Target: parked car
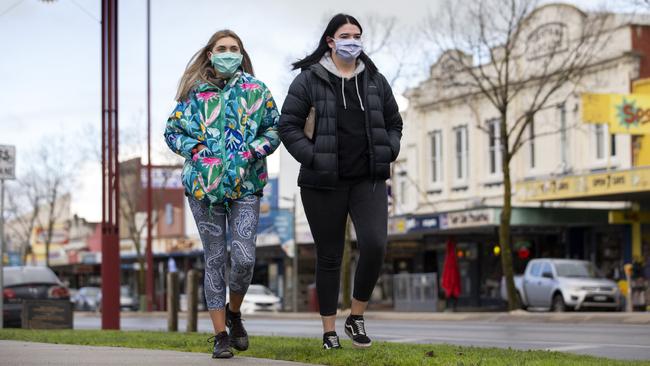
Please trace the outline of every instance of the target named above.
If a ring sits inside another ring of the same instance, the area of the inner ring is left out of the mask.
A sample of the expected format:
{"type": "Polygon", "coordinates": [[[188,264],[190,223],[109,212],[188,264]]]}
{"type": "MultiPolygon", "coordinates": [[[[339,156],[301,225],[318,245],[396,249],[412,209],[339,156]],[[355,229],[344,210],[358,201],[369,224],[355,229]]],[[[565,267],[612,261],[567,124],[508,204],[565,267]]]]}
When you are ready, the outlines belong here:
{"type": "Polygon", "coordinates": [[[139,310],[139,301],[132,291],[128,285],[122,285],[120,288],[120,307],[122,310],[127,309],[135,311],[139,310]]]}
{"type": "MultiPolygon", "coordinates": [[[[529,262],[523,276],[514,276],[515,286],[521,303],[524,308],[537,308],[561,312],[569,310],[579,310],[589,308],[616,310],[621,308],[621,295],[617,285],[614,281],[604,278],[598,269],[590,262],[581,260],[559,259],[534,259],[529,262]]],[[[505,280],[502,280],[501,293],[503,299],[507,301],[507,293],[505,287],[505,280]]]]}
{"type": "Polygon", "coordinates": [[[75,302],[76,298],[78,295],[78,289],[69,288],[69,299],[74,309],[75,305],[75,302]]]}
{"type": "Polygon", "coordinates": [[[81,287],[78,291],[74,298],[75,309],[83,311],[97,311],[100,305],[101,299],[101,289],[98,287],[88,286],[90,287],[81,287]]]}
{"type": "MultiPolygon", "coordinates": [[[[281,308],[281,299],[277,296],[268,288],[262,285],[251,284],[249,287],[242,304],[240,310],[242,313],[247,314],[258,312],[278,312],[281,308]]],[[[229,301],[229,292],[227,289],[227,301],[229,301]]]]}
{"type": "Polygon", "coordinates": [[[25,300],[36,300],[57,299],[69,301],[69,292],[56,275],[51,269],[46,267],[17,266],[3,268],[3,287],[4,325],[8,327],[20,327],[23,302],[25,300]]]}

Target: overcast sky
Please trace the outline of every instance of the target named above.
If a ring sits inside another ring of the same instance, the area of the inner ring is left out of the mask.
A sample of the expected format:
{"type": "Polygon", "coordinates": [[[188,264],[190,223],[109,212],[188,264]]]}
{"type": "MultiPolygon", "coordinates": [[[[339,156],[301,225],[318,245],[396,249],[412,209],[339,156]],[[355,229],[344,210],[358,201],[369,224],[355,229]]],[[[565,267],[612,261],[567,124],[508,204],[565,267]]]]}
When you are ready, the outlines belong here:
{"type": "MultiPolygon", "coordinates": [[[[0,107],[3,116],[0,120],[0,144],[16,144],[18,157],[17,175],[24,174],[26,165],[35,163],[29,153],[37,146],[52,138],[65,138],[69,145],[69,154],[86,154],[90,144],[100,144],[99,135],[90,134],[84,126],[101,126],[100,0],[58,0],[50,3],[34,0],[0,0],[0,107]]],[[[281,104],[291,77],[288,64],[314,48],[327,20],[332,15],[339,12],[347,12],[361,19],[370,14],[398,17],[398,30],[417,27],[428,13],[435,11],[436,0],[379,1],[375,0],[345,1],[336,0],[320,1],[291,0],[281,1],[152,0],[152,123],[154,151],[164,151],[162,135],[166,118],[174,106],[174,97],[178,80],[190,58],[217,29],[229,28],[238,33],[251,57],[258,78],[269,86],[277,101],[281,104]]],[[[146,144],[146,0],[130,0],[119,2],[119,105],[120,127],[131,131],[146,144]]],[[[88,162],[79,166],[72,211],[93,221],[100,218],[101,184],[98,163],[88,162]]],[[[276,156],[270,159],[271,172],[278,172],[280,166],[276,156]]],[[[390,69],[390,58],[378,60],[380,70],[390,69]]],[[[594,5],[597,1],[570,1],[584,8],[594,5]]],[[[414,85],[418,80],[407,80],[407,84],[414,85]]]]}

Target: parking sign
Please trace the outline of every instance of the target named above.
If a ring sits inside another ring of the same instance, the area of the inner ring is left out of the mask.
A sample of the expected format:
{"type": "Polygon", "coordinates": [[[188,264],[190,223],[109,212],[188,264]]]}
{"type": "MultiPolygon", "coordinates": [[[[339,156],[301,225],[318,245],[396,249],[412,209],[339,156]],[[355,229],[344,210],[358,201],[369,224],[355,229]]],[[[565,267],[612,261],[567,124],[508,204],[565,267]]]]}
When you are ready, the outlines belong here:
{"type": "Polygon", "coordinates": [[[11,179],[15,179],[15,161],[16,153],[15,146],[5,145],[0,145],[0,180],[11,179]]]}

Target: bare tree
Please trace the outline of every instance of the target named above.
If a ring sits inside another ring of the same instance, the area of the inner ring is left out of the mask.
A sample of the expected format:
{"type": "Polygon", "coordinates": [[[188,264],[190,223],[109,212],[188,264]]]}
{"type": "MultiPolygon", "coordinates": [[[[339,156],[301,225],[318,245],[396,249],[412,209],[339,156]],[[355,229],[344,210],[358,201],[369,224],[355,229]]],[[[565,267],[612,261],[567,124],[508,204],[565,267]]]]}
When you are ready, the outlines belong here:
{"type": "Polygon", "coordinates": [[[8,186],[7,203],[7,207],[6,211],[7,217],[6,221],[7,235],[12,238],[12,242],[16,241],[21,253],[22,262],[25,263],[27,254],[31,251],[31,242],[32,234],[37,223],[42,203],[42,196],[39,190],[39,186],[33,175],[28,174],[24,177],[19,178],[16,183],[8,186]]]}
{"type": "Polygon", "coordinates": [[[40,145],[41,147],[37,154],[37,162],[29,173],[29,179],[33,179],[38,186],[37,190],[42,204],[36,217],[39,226],[45,230],[44,242],[45,248],[45,265],[49,267],[49,254],[55,226],[68,218],[63,216],[69,213],[69,194],[76,179],[74,168],[77,164],[77,157],[68,153],[69,147],[64,136],[46,139],[40,145]]]}
{"type": "Polygon", "coordinates": [[[364,29],[363,34],[364,52],[375,61],[393,89],[400,94],[408,84],[417,81],[419,77],[424,76],[426,53],[419,45],[421,40],[421,32],[417,32],[413,27],[399,24],[395,16],[385,16],[373,14],[368,14],[359,20],[364,29]]]}
{"type": "MultiPolygon", "coordinates": [[[[141,298],[145,293],[146,257],[143,243],[147,225],[146,210],[142,211],[141,202],[147,202],[142,199],[146,195],[146,190],[142,185],[140,177],[141,170],[146,169],[146,163],[141,161],[139,157],[146,153],[146,146],[141,142],[146,140],[144,136],[145,131],[141,128],[134,127],[144,125],[142,112],[133,114],[131,125],[125,125],[120,130],[120,183],[120,226],[124,226],[124,231],[120,230],[122,234],[127,236],[133,243],[136,254],[136,259],[139,265],[137,289],[141,298]]],[[[158,164],[173,166],[179,163],[179,157],[172,153],[164,143],[152,145],[152,155],[158,164]]],[[[97,144],[92,143],[83,146],[84,151],[89,160],[99,163],[101,159],[101,149],[97,144]]],[[[152,204],[152,226],[158,221],[160,204],[162,200],[162,192],[154,189],[152,204]]],[[[83,129],[84,141],[88,140],[87,136],[96,136],[99,140],[100,132],[97,125],[87,124],[83,129]]],[[[166,186],[170,177],[165,175],[161,183],[163,187],[166,186]]]]}
{"type": "MultiPolygon", "coordinates": [[[[436,17],[430,17],[427,30],[431,38],[440,49],[446,51],[441,58],[445,72],[435,81],[444,87],[448,98],[465,96],[468,101],[487,100],[493,107],[497,117],[490,121],[483,119],[477,121],[477,127],[488,134],[501,153],[501,169],[503,177],[503,208],[500,219],[499,232],[499,241],[502,247],[501,261],[506,283],[510,310],[519,307],[513,279],[512,253],[510,237],[511,201],[512,188],[510,164],[527,140],[529,128],[535,117],[542,110],[556,106],[558,102],[573,92],[606,43],[606,26],[609,18],[603,13],[594,13],[583,16],[582,24],[570,25],[546,22],[535,30],[528,24],[537,22],[537,0],[478,0],[473,2],[447,2],[445,10],[436,17]]],[[[561,20],[562,14],[556,14],[561,20]]]]}
{"type": "MultiPolygon", "coordinates": [[[[133,243],[136,254],[136,259],[139,263],[138,278],[138,289],[139,295],[144,295],[145,285],[145,264],[146,260],[144,250],[144,234],[147,227],[146,212],[142,210],[144,201],[145,189],[141,180],[141,173],[147,166],[142,165],[140,159],[139,158],[120,163],[120,197],[121,201],[120,208],[121,223],[126,225],[126,234],[133,243]]],[[[163,194],[162,190],[157,189],[153,191],[152,212],[152,216],[151,220],[153,226],[159,220],[161,208],[160,205],[163,199],[163,194]]],[[[158,183],[161,187],[165,187],[171,178],[171,174],[164,174],[161,181],[158,183]]]]}
{"type": "Polygon", "coordinates": [[[7,231],[19,243],[23,260],[31,250],[31,243],[35,228],[40,228],[44,233],[41,238],[45,248],[45,265],[49,267],[50,251],[50,246],[53,240],[56,226],[62,224],[68,219],[70,198],[70,193],[76,180],[74,168],[77,164],[77,157],[68,153],[69,147],[66,143],[66,137],[61,135],[42,139],[38,144],[39,148],[34,152],[26,173],[19,178],[8,197],[8,209],[10,217],[8,220],[7,231]]]}

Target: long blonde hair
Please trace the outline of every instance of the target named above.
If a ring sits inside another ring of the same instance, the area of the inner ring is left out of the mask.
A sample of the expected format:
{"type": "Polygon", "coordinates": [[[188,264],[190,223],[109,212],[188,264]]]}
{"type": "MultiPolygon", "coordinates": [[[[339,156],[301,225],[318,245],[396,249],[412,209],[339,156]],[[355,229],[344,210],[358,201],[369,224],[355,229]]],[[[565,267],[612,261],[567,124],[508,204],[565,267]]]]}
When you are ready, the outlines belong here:
{"type": "Polygon", "coordinates": [[[214,68],[208,55],[208,52],[212,51],[217,41],[226,37],[233,37],[237,42],[243,57],[241,65],[243,71],[249,74],[254,75],[253,67],[248,54],[244,48],[241,40],[237,34],[230,30],[226,29],[218,31],[211,36],[207,44],[193,55],[188,64],[179,82],[177,93],[175,100],[180,101],[187,99],[191,90],[195,85],[197,81],[217,85],[218,80],[223,77],[214,68]]]}

